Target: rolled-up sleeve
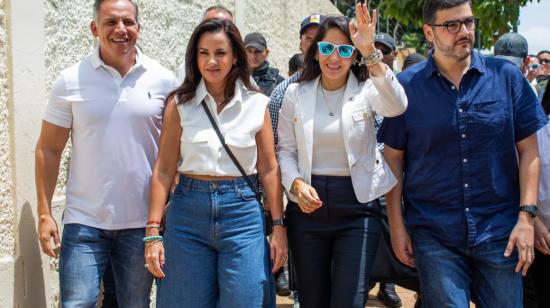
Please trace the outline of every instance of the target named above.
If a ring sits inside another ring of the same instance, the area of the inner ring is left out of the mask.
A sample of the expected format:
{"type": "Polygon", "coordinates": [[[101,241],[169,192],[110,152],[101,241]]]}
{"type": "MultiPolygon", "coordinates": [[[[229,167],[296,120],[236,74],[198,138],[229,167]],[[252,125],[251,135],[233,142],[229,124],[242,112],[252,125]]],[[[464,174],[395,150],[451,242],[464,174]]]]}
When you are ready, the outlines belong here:
{"type": "Polygon", "coordinates": [[[278,131],[279,141],[277,147],[277,154],[281,170],[282,182],[283,186],[290,195],[290,190],[293,182],[296,178],[301,177],[298,167],[298,150],[295,132],[295,123],[294,119],[298,116],[295,113],[295,97],[292,85],[286,92],[282,104],[279,116],[278,131]]]}
{"type": "Polygon", "coordinates": [[[407,108],[408,102],[407,97],[403,88],[394,74],[390,69],[387,69],[384,77],[371,77],[372,83],[377,91],[367,91],[367,96],[371,104],[372,109],[378,114],[384,117],[394,117],[403,113],[407,108]]]}
{"type": "Polygon", "coordinates": [[[72,128],[72,118],[73,118],[71,102],[69,101],[67,93],[67,88],[63,76],[59,76],[55,82],[51,92],[50,96],[43,119],[48,122],[61,127],[68,128],[72,128]]]}

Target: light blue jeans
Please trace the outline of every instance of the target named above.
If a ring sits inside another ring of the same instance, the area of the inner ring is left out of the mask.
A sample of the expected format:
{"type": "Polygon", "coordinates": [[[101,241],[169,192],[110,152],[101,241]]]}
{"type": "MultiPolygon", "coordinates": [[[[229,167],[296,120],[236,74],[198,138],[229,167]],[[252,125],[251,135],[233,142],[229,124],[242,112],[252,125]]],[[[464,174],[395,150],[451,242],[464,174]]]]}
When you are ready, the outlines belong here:
{"type": "Polygon", "coordinates": [[[253,191],[243,178],[220,181],[202,181],[180,176],[180,180],[171,198],[171,204],[168,210],[164,243],[166,264],[163,269],[166,277],[158,282],[157,304],[158,308],[175,307],[210,308],[275,307],[275,290],[270,268],[269,251],[264,233],[264,224],[260,206],[253,191]]]}
{"type": "Polygon", "coordinates": [[[143,236],[145,232],[145,228],[116,230],[105,230],[78,224],[66,224],[63,229],[59,267],[60,289],[62,307],[66,308],[79,307],[96,307],[100,283],[106,267],[110,260],[116,287],[118,303],[120,307],[149,307],[149,299],[153,278],[145,268],[143,236]]]}
{"type": "Polygon", "coordinates": [[[465,249],[450,247],[444,245],[429,235],[413,233],[413,240],[416,263],[420,280],[422,295],[422,308],[469,307],[470,298],[480,308],[522,308],[522,281],[520,273],[515,273],[515,267],[518,261],[517,252],[509,257],[503,257],[508,238],[481,244],[475,247],[465,249]]]}

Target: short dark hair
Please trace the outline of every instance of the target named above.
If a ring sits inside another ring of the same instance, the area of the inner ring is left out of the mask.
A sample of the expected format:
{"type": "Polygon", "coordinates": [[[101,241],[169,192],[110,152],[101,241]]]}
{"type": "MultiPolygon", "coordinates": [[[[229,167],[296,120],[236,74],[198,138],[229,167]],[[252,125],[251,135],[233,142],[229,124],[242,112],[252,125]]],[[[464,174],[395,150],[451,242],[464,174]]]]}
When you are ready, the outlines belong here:
{"type": "Polygon", "coordinates": [[[543,54],[550,54],[550,51],[546,50],[544,50],[540,51],[539,53],[537,53],[536,57],[539,57],[543,54]]]}
{"type": "Polygon", "coordinates": [[[224,12],[225,13],[232,17],[233,17],[233,15],[231,11],[229,9],[222,5],[213,5],[215,6],[211,6],[204,11],[203,17],[207,15],[207,13],[213,10],[218,11],[224,12]]]}
{"type": "MultiPolygon", "coordinates": [[[[106,0],[94,0],[93,11],[93,19],[97,21],[98,19],[100,9],[103,2],[108,1],[106,0]]],[[[135,19],[138,24],[139,24],[139,17],[138,19],[139,14],[139,10],[137,5],[134,1],[130,0],[126,0],[129,1],[131,3],[135,10],[135,19]]]]}
{"type": "MultiPolygon", "coordinates": [[[[302,75],[297,82],[305,82],[310,81],[318,77],[321,73],[320,64],[315,58],[318,47],[317,48],[317,43],[323,40],[329,30],[335,28],[341,31],[351,44],[353,45],[349,28],[349,20],[342,16],[329,16],[320,24],[318,32],[311,44],[305,55],[302,75]]],[[[359,81],[363,81],[367,79],[368,73],[366,66],[353,63],[351,67],[351,70],[359,81]]],[[[357,61],[361,61],[362,57],[360,53],[357,50],[357,61]]]]}
{"type": "Polygon", "coordinates": [[[202,21],[194,30],[189,41],[186,52],[185,64],[186,74],[184,82],[178,88],[168,95],[167,101],[175,95],[178,99],[178,103],[185,103],[191,100],[196,95],[196,90],[202,78],[197,62],[198,54],[198,43],[203,34],[208,33],[216,33],[221,32],[225,33],[230,42],[234,57],[236,58],[236,63],[232,67],[227,76],[227,83],[224,94],[225,98],[224,105],[233,98],[235,91],[235,86],[237,79],[241,80],[247,89],[254,91],[258,91],[256,87],[251,84],[250,77],[250,71],[248,67],[246,50],[241,35],[234,23],[226,19],[213,18],[202,21]]]}
{"type": "Polygon", "coordinates": [[[471,8],[472,4],[471,0],[427,0],[424,5],[423,10],[423,18],[425,24],[432,24],[435,22],[437,11],[453,8],[461,5],[468,2],[471,8]]]}
{"type": "Polygon", "coordinates": [[[290,58],[288,64],[289,66],[288,71],[289,69],[289,74],[294,74],[292,73],[296,72],[302,68],[303,64],[304,57],[303,57],[302,53],[299,53],[295,54],[290,58]]]}

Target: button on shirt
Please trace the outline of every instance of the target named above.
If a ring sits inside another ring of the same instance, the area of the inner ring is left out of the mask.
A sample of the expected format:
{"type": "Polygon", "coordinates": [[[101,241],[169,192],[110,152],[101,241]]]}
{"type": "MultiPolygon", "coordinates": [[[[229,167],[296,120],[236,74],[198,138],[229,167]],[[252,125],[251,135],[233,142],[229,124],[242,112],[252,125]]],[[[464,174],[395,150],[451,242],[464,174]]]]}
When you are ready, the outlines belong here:
{"type": "Polygon", "coordinates": [[[54,84],[49,102],[44,115],[44,120],[55,125],[71,129],[71,138],[72,144],[63,223],[77,223],[108,230],[144,227],[147,219],[148,201],[152,171],[158,152],[158,145],[165,99],[167,95],[177,84],[173,74],[153,60],[138,51],[135,64],[124,78],[113,68],[105,64],[99,56],[99,48],[93,53],[75,65],[63,71],[54,84]]]}
{"type": "Polygon", "coordinates": [[[428,60],[398,75],[409,99],[409,108],[403,115],[393,118],[385,118],[378,134],[379,141],[391,147],[405,152],[404,171],[404,200],[406,208],[405,215],[407,226],[411,232],[424,232],[450,246],[459,247],[471,247],[487,241],[508,237],[516,222],[519,208],[519,172],[516,154],[516,143],[529,136],[545,125],[547,120],[528,82],[514,65],[504,60],[483,57],[475,50],[471,59],[471,67],[463,77],[458,89],[439,72],[431,53],[428,60]]]}

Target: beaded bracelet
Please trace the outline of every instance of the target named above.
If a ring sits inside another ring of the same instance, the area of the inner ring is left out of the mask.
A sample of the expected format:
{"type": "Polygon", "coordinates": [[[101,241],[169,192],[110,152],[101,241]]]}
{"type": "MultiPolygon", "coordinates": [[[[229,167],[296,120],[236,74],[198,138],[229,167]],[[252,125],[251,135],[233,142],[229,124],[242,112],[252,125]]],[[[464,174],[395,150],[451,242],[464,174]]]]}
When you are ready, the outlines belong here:
{"type": "Polygon", "coordinates": [[[145,247],[148,247],[160,242],[161,243],[164,241],[160,240],[152,240],[154,241],[149,241],[145,243],[145,247]]]}
{"type": "Polygon", "coordinates": [[[163,236],[159,235],[155,235],[157,236],[149,236],[143,237],[143,242],[159,241],[163,241],[163,236]]]}

